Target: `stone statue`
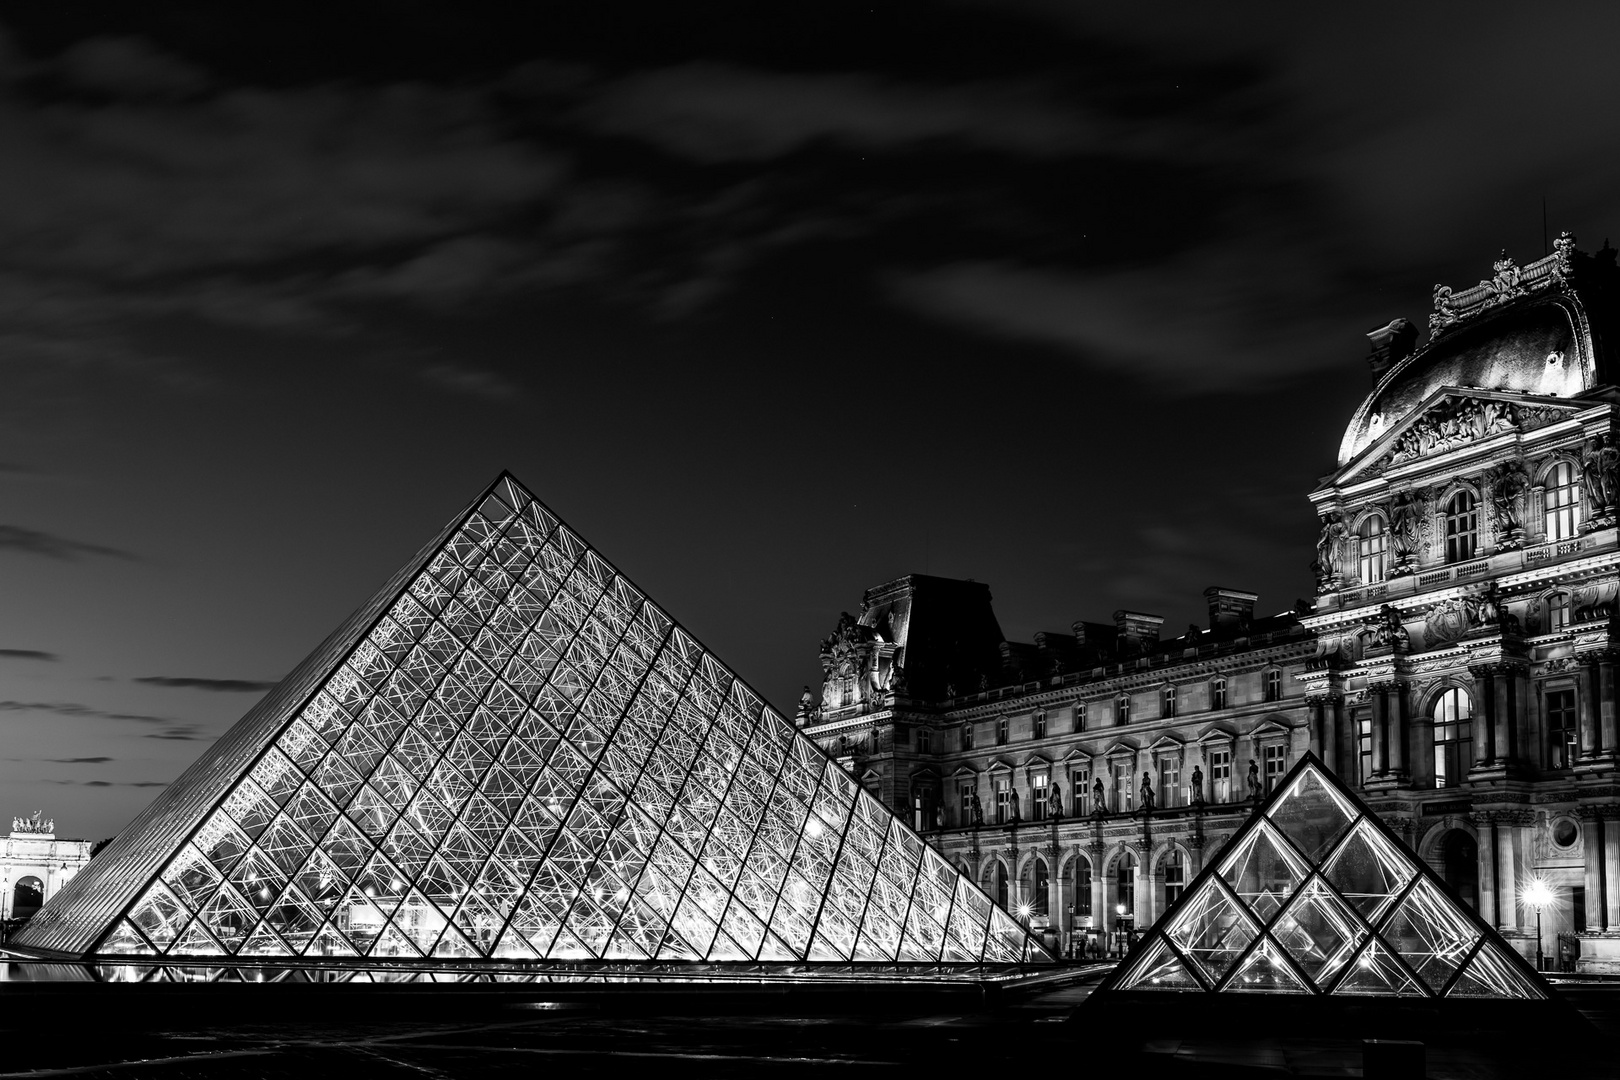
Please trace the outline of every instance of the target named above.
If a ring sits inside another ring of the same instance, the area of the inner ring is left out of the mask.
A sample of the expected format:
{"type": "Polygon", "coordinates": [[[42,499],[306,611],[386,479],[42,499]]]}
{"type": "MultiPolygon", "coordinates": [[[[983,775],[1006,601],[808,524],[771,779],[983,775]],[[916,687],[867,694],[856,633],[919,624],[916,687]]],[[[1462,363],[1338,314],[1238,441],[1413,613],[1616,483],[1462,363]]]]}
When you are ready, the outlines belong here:
{"type": "Polygon", "coordinates": [[[1052,784],[1049,793],[1049,814],[1054,821],[1061,819],[1063,807],[1061,784],[1052,784]]]}
{"type": "Polygon", "coordinates": [[[1259,766],[1255,759],[1251,759],[1247,777],[1247,787],[1250,798],[1256,802],[1260,801],[1262,794],[1262,786],[1259,766]]]}
{"type": "Polygon", "coordinates": [[[945,827],[944,816],[944,809],[942,804],[936,804],[934,808],[933,819],[934,828],[941,831],[945,827]]]}
{"type": "Polygon", "coordinates": [[[1099,776],[1094,782],[1092,790],[1093,802],[1093,813],[1098,816],[1106,814],[1106,795],[1104,786],[1099,776]]]}
{"type": "Polygon", "coordinates": [[[976,827],[984,825],[982,804],[976,792],[970,794],[970,802],[971,824],[976,827]]]}
{"type": "Polygon", "coordinates": [[[1389,516],[1393,560],[1392,577],[1412,572],[1412,565],[1417,557],[1420,545],[1420,527],[1422,512],[1419,499],[1412,491],[1406,491],[1396,496],[1391,505],[1389,516]]]}
{"type": "Polygon", "coordinates": [[[1606,437],[1594,436],[1585,443],[1582,453],[1582,481],[1588,504],[1587,511],[1588,521],[1606,523],[1612,519],[1616,492],[1617,473],[1620,469],[1620,452],[1606,437]]]}
{"type": "Polygon", "coordinates": [[[1326,580],[1331,588],[1339,577],[1339,561],[1341,548],[1348,531],[1340,515],[1328,514],[1320,517],[1319,522],[1321,528],[1317,545],[1316,571],[1319,582],[1326,580]]]}
{"type": "Polygon", "coordinates": [[[1018,792],[1015,788],[1009,790],[1009,805],[1010,823],[1017,824],[1021,822],[1021,818],[1020,797],[1018,792]]]}
{"type": "Polygon", "coordinates": [[[814,698],[809,687],[805,684],[800,697],[796,714],[796,719],[801,727],[810,722],[814,711],[814,698]]]}
{"type": "Polygon", "coordinates": [[[1151,813],[1155,808],[1155,793],[1150,772],[1144,771],[1140,787],[1141,806],[1144,813],[1151,813]]]}
{"type": "Polygon", "coordinates": [[[1374,627],[1376,644],[1383,646],[1389,646],[1399,651],[1403,651],[1408,647],[1410,639],[1409,633],[1406,629],[1399,611],[1392,605],[1386,603],[1381,606],[1379,613],[1370,620],[1374,627]]]}
{"type": "Polygon", "coordinates": [[[1521,505],[1522,497],[1529,484],[1524,468],[1517,463],[1509,462],[1488,471],[1490,505],[1493,526],[1499,550],[1511,550],[1522,545],[1524,534],[1521,505]]]}
{"type": "Polygon", "coordinates": [[[1202,805],[1204,801],[1203,790],[1203,776],[1200,766],[1195,764],[1191,776],[1192,797],[1194,805],[1202,805]]]}

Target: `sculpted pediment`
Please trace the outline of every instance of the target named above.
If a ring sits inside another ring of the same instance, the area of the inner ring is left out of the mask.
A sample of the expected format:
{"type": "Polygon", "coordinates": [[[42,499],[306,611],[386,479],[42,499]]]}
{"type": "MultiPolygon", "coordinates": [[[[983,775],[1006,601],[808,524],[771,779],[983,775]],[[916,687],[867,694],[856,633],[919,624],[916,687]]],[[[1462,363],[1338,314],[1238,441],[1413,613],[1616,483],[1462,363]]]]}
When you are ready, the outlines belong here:
{"type": "Polygon", "coordinates": [[[1425,404],[1381,434],[1365,453],[1339,476],[1340,481],[1365,473],[1377,474],[1410,461],[1442,455],[1505,433],[1524,433],[1552,424],[1584,408],[1584,404],[1561,399],[1549,399],[1448,387],[1433,393],[1425,404]]]}

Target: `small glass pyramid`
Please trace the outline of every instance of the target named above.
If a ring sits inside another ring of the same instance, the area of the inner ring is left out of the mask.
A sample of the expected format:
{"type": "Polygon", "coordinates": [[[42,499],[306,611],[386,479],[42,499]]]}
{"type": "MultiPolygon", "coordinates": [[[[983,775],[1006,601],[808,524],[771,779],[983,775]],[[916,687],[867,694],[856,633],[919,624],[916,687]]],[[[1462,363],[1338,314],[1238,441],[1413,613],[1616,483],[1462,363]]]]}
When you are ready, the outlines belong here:
{"type": "Polygon", "coordinates": [[[1237,832],[1137,948],[1098,991],[1157,991],[1434,998],[1544,999],[1548,994],[1541,980],[1506,942],[1456,899],[1359,799],[1333,777],[1313,754],[1306,754],[1246,825],[1237,832]]]}
{"type": "Polygon", "coordinates": [[[82,955],[515,959],[519,960],[1002,963],[1050,959],[1031,937],[506,474],[211,749],[38,914],[14,944],[47,953],[82,955]]]}

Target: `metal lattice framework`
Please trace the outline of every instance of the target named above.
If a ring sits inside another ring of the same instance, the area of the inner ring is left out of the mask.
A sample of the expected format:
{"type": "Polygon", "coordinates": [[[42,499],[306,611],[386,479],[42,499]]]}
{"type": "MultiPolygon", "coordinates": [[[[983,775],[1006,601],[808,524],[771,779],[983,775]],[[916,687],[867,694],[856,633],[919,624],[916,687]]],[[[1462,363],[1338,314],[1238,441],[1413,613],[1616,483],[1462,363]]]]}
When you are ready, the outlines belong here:
{"type": "Polygon", "coordinates": [[[1540,979],[1496,932],[1483,923],[1445,887],[1353,793],[1337,781],[1313,755],[1307,754],[1128,959],[1099,991],[1259,992],[1284,994],[1466,999],[1543,999],[1548,995],[1540,979]]]}
{"type": "Polygon", "coordinates": [[[172,957],[327,957],[662,961],[1003,963],[1048,958],[1030,936],[510,477],[503,477],[183,777],[50,904],[16,942],[42,951],[172,957]]]}

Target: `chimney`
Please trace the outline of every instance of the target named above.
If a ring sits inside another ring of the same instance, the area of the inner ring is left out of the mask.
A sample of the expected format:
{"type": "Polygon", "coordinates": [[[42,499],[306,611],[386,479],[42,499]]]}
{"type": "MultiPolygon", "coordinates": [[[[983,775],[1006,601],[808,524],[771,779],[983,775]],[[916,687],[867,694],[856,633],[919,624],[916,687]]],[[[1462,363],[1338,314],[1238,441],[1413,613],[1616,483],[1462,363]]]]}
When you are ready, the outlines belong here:
{"type": "Polygon", "coordinates": [[[1119,639],[1126,648],[1140,649],[1156,644],[1159,638],[1159,629],[1163,622],[1163,617],[1149,614],[1121,610],[1113,613],[1119,639]]]}
{"type": "Polygon", "coordinates": [[[1257,594],[1241,590],[1214,586],[1205,589],[1203,594],[1208,604],[1210,628],[1214,630],[1244,625],[1252,621],[1257,594]]]}
{"type": "Polygon", "coordinates": [[[1405,318],[1396,318],[1385,326],[1369,331],[1366,335],[1371,345],[1368,363],[1376,379],[1391,367],[1412,354],[1415,348],[1417,328],[1405,318]]]}

